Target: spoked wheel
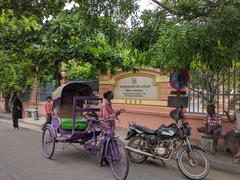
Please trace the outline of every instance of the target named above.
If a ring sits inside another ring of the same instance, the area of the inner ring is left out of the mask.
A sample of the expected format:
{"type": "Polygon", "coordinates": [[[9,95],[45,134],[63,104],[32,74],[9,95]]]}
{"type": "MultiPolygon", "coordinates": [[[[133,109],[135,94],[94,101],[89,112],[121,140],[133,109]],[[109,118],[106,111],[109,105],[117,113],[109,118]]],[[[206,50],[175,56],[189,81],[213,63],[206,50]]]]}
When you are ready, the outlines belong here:
{"type": "MultiPolygon", "coordinates": [[[[143,149],[145,146],[145,140],[142,138],[138,136],[133,137],[130,141],[129,140],[128,146],[135,149],[142,150],[143,150],[143,149]]],[[[135,163],[142,163],[147,160],[148,157],[146,156],[141,155],[129,150],[128,149],[128,154],[131,161],[135,163]]]]}
{"type": "Polygon", "coordinates": [[[203,179],[204,178],[208,175],[210,168],[210,164],[208,159],[206,155],[202,150],[192,148],[192,154],[188,148],[186,148],[182,150],[179,157],[177,161],[178,166],[180,170],[183,174],[184,175],[190,179],[197,180],[203,179]]]}
{"type": "Polygon", "coordinates": [[[51,128],[47,126],[44,130],[43,132],[42,139],[42,152],[45,157],[49,159],[51,159],[52,155],[54,154],[55,146],[55,139],[54,134],[51,128]]]}
{"type": "Polygon", "coordinates": [[[108,147],[107,155],[113,175],[117,180],[124,180],[127,178],[129,169],[129,165],[127,153],[125,146],[123,142],[117,138],[114,138],[110,140],[108,147]]]}

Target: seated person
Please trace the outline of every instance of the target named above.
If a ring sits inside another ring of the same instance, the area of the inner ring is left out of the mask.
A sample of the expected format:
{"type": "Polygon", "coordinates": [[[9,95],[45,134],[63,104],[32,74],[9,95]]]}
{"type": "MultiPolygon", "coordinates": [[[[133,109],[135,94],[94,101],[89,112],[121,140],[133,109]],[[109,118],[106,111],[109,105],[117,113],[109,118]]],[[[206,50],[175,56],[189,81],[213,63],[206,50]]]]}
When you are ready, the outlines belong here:
{"type": "Polygon", "coordinates": [[[215,105],[211,104],[210,103],[207,107],[207,115],[204,121],[204,127],[202,127],[197,129],[199,132],[203,132],[210,135],[213,135],[216,144],[215,144],[216,146],[218,142],[218,138],[220,134],[221,136],[222,128],[221,123],[222,121],[220,116],[215,111],[215,105]]]}
{"type": "Polygon", "coordinates": [[[207,134],[214,135],[221,133],[221,128],[222,130],[221,123],[222,121],[220,116],[215,111],[215,105],[211,104],[210,103],[207,107],[207,115],[204,121],[204,127],[198,128],[199,133],[200,132],[203,132],[207,134]]]}
{"type": "MultiPolygon", "coordinates": [[[[234,144],[232,144],[230,145],[234,147],[229,147],[229,146],[226,148],[235,149],[236,153],[234,156],[235,159],[232,161],[235,163],[240,163],[240,101],[237,102],[238,106],[238,109],[235,111],[233,116],[230,116],[228,112],[226,110],[225,112],[229,121],[232,122],[234,122],[234,128],[226,133],[226,139],[234,139],[234,144]]],[[[227,144],[229,143],[224,142],[227,144]]]]}

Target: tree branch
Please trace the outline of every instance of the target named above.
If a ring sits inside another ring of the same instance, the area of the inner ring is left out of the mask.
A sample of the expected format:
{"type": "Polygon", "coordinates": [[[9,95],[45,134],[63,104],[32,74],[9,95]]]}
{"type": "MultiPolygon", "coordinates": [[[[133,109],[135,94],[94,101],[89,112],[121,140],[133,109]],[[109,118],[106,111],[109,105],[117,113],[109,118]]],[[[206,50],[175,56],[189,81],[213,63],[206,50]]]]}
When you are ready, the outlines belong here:
{"type": "Polygon", "coordinates": [[[179,14],[174,10],[164,4],[157,0],[152,0],[153,2],[161,7],[166,10],[170,13],[177,15],[179,14]]]}
{"type": "MultiPolygon", "coordinates": [[[[204,98],[207,102],[208,100],[209,99],[204,96],[204,92],[197,90],[193,88],[188,85],[187,86],[188,88],[193,91],[198,93],[199,94],[195,94],[199,97],[201,94],[202,98],[204,98]]],[[[191,93],[191,95],[192,95],[192,94],[191,93]]]]}
{"type": "MultiPolygon", "coordinates": [[[[163,3],[158,0],[151,0],[156,4],[170,13],[175,15],[182,16],[187,15],[184,13],[182,13],[175,10],[169,7],[163,3]]],[[[193,17],[199,17],[203,16],[205,17],[209,15],[209,12],[207,12],[196,10],[198,11],[191,11],[191,14],[192,12],[195,16],[193,17]]]]}

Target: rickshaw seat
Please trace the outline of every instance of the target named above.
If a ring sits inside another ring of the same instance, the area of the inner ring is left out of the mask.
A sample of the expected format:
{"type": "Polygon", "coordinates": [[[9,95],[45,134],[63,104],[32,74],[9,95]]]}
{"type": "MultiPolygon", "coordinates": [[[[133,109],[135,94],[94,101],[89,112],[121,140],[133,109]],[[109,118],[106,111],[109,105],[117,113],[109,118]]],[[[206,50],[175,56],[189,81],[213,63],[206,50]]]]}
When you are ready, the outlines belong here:
{"type": "MultiPolygon", "coordinates": [[[[75,120],[75,129],[84,130],[88,127],[88,122],[86,118],[84,117],[77,117],[75,120]]],[[[73,118],[60,118],[61,123],[61,127],[62,129],[71,130],[72,128],[72,126],[73,118]]]]}

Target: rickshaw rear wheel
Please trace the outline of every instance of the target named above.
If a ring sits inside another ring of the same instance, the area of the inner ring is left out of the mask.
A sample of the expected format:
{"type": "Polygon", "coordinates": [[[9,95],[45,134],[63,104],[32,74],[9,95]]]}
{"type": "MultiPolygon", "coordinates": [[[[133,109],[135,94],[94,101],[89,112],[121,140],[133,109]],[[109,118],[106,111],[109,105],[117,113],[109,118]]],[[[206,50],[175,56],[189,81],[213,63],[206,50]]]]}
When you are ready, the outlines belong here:
{"type": "Polygon", "coordinates": [[[50,126],[46,126],[44,130],[43,129],[42,140],[42,153],[47,159],[51,159],[52,155],[53,156],[55,148],[55,138],[54,133],[51,127],[50,126]]]}
{"type": "Polygon", "coordinates": [[[124,180],[127,178],[129,169],[129,164],[127,151],[126,151],[124,143],[119,139],[118,138],[114,138],[109,141],[109,142],[107,150],[107,158],[110,164],[111,169],[114,177],[118,180],[124,180]]]}

